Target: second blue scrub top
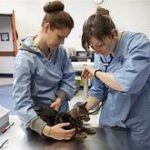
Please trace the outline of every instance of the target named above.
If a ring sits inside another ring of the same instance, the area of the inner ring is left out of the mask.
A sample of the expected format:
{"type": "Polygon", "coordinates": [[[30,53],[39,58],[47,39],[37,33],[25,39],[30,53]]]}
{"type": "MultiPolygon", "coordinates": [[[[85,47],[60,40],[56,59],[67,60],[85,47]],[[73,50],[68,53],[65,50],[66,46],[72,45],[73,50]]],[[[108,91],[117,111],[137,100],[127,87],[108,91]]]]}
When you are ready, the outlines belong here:
{"type": "MultiPolygon", "coordinates": [[[[139,120],[145,120],[150,119],[150,61],[150,43],[146,36],[140,33],[124,32],[121,38],[118,42],[117,45],[113,59],[107,69],[106,68],[105,64],[111,60],[110,56],[104,56],[95,54],[95,61],[94,66],[96,69],[100,69],[104,71],[112,73],[116,81],[121,84],[123,88],[123,92],[116,91],[108,87],[107,98],[104,103],[101,111],[100,120],[100,124],[103,126],[113,126],[126,127],[128,124],[133,123],[139,120]]],[[[98,98],[99,99],[103,99],[104,85],[100,80],[96,79],[92,81],[92,86],[90,90],[90,95],[98,98]]]]}
{"type": "Polygon", "coordinates": [[[14,80],[13,93],[13,97],[15,101],[15,111],[16,109],[18,115],[23,122],[27,125],[31,120],[37,116],[35,109],[37,109],[45,105],[50,105],[55,100],[57,96],[56,95],[59,90],[63,90],[67,95],[67,97],[63,102],[62,106],[59,111],[67,111],[68,109],[68,100],[72,99],[74,95],[75,91],[75,80],[74,71],[72,67],[71,63],[64,48],[61,46],[54,50],[50,58],[46,58],[36,46],[33,41],[33,40],[32,36],[31,38],[27,38],[24,42],[25,48],[21,48],[18,53],[15,59],[15,67],[14,80]]]}

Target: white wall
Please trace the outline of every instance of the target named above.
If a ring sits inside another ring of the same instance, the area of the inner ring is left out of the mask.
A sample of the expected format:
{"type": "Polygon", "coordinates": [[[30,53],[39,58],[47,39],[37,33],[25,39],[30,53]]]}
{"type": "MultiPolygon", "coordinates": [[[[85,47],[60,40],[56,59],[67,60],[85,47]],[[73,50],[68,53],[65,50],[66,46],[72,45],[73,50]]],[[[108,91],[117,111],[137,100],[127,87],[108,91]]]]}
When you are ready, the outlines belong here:
{"type": "Polygon", "coordinates": [[[10,56],[11,57],[0,57],[0,74],[12,74],[14,71],[14,57],[10,56]]]}
{"type": "MultiPolygon", "coordinates": [[[[110,11],[112,17],[118,29],[123,30],[130,30],[143,32],[146,33],[150,38],[150,17],[149,13],[150,5],[150,0],[105,0],[102,6],[108,8],[110,11]]],[[[37,33],[40,27],[40,26],[44,13],[42,9],[44,4],[45,4],[46,0],[0,0],[0,13],[7,13],[13,11],[11,10],[15,10],[17,27],[19,38],[21,38],[25,37],[29,35],[33,35],[37,33]]],[[[64,2],[65,6],[65,10],[69,12],[73,17],[75,22],[75,27],[65,42],[65,47],[73,47],[77,50],[83,50],[81,46],[81,42],[80,40],[82,28],[83,23],[86,18],[95,11],[97,5],[93,3],[92,0],[61,0],[64,2]]],[[[1,68],[1,61],[0,63],[0,68],[1,68]]],[[[1,69],[0,69],[0,73],[1,73],[1,69]]]]}

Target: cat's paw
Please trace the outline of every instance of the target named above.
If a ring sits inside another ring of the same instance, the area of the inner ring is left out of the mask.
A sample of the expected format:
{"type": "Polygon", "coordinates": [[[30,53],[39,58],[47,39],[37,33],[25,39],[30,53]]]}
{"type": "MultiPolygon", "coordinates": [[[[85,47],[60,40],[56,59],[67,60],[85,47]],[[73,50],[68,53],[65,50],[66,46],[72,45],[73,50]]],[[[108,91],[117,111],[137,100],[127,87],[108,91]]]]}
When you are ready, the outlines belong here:
{"type": "Polygon", "coordinates": [[[82,130],[88,134],[95,134],[96,132],[94,129],[90,128],[85,128],[85,126],[82,130]]]}
{"type": "Polygon", "coordinates": [[[81,133],[76,133],[75,137],[78,138],[86,138],[87,137],[87,133],[83,132],[79,132],[81,133]]]}
{"type": "Polygon", "coordinates": [[[95,134],[97,132],[93,129],[88,129],[87,132],[87,134],[95,134]]]}

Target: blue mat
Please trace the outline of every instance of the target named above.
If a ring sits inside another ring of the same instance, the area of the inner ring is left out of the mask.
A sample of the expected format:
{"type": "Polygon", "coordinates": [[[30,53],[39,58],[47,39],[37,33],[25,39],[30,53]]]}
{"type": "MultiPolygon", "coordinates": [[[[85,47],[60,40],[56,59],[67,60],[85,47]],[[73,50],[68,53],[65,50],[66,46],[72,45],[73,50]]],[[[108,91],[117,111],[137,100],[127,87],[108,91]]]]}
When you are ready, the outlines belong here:
{"type": "Polygon", "coordinates": [[[12,97],[12,85],[2,85],[4,86],[0,86],[0,105],[1,105],[10,110],[10,114],[13,115],[15,114],[14,107],[14,101],[12,97]]]}

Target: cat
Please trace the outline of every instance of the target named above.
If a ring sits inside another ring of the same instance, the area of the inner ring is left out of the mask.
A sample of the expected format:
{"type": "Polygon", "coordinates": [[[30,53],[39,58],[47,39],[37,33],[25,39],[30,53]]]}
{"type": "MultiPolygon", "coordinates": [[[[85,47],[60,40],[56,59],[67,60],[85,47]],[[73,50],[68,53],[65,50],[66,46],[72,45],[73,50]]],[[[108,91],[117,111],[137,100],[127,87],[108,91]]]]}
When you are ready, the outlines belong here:
{"type": "Polygon", "coordinates": [[[76,129],[76,133],[74,137],[82,138],[86,138],[88,134],[95,134],[95,131],[92,129],[88,128],[84,126],[83,122],[86,122],[90,120],[89,113],[85,107],[86,103],[87,102],[81,104],[76,103],[73,107],[69,112],[62,112],[60,113],[52,108],[48,107],[43,107],[38,110],[37,113],[47,124],[51,126],[55,125],[59,123],[68,122],[70,123],[70,125],[66,127],[63,128],[67,130],[70,129],[74,128],[76,129]]]}

